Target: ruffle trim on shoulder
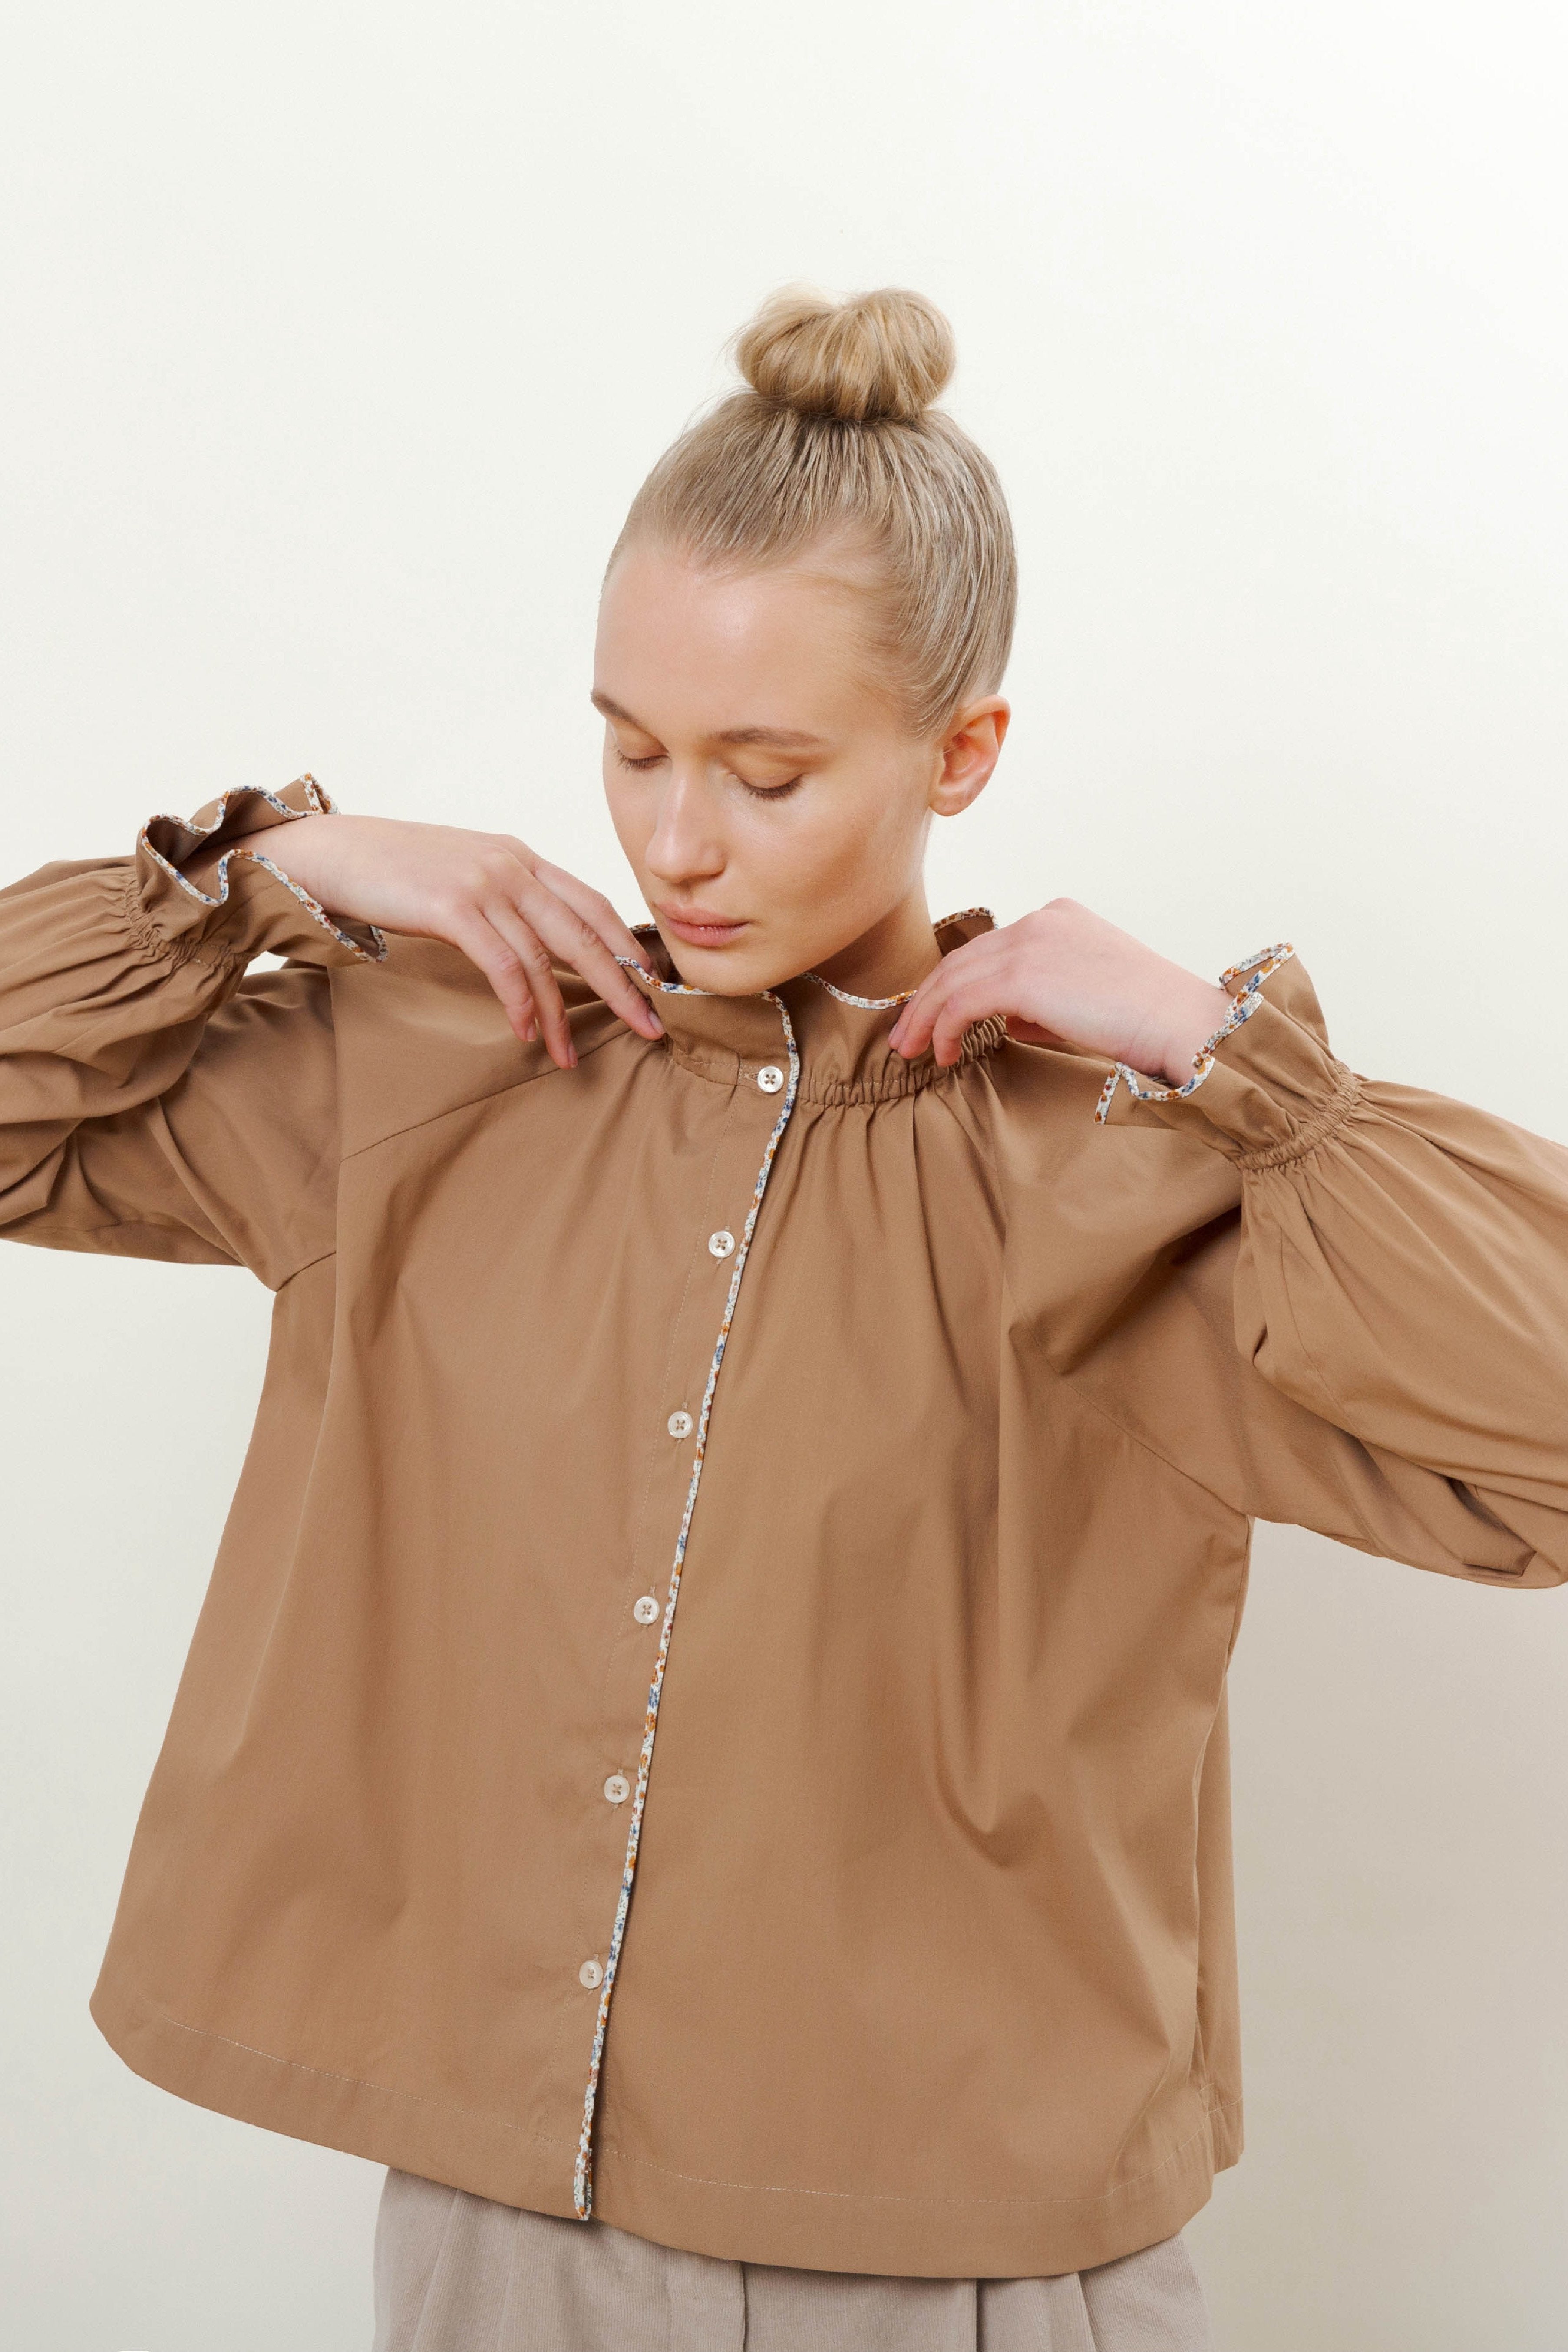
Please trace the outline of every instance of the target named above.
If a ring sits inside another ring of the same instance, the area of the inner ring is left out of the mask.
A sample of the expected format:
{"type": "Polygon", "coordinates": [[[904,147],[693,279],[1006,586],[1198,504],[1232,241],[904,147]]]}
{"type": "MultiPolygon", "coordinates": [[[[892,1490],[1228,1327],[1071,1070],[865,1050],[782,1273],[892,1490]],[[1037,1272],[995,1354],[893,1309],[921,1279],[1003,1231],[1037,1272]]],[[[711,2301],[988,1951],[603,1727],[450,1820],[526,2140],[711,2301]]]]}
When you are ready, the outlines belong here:
{"type": "Polygon", "coordinates": [[[1115,1062],[1100,1094],[1094,1115],[1097,1123],[1105,1124],[1118,1087],[1125,1083],[1131,1096],[1139,1101],[1162,1102],[1186,1098],[1194,1093],[1213,1069],[1219,1046],[1251,1017],[1261,1000],[1259,992],[1267,980],[1295,955],[1293,945],[1282,941],[1227,969],[1220,975],[1219,985],[1228,988],[1234,981],[1246,982],[1236,992],[1227,1016],[1194,1056],[1193,1075],[1178,1086],[1151,1087],[1144,1085],[1139,1074],[1124,1062],[1115,1062]]]}
{"type": "MultiPolygon", "coordinates": [[[[218,909],[229,901],[229,868],[237,859],[257,864],[285,887],[312,918],[338,944],[363,961],[384,961],[388,954],[384,936],[376,925],[366,926],[373,945],[367,946],[335,923],[318,901],[261,850],[237,844],[221,855],[215,872],[216,892],[206,892],[182,872],[176,863],[157,847],[151,836],[154,826],[173,828],[182,854],[188,856],[223,829],[234,793],[225,793],[214,803],[212,823],[205,824],[170,814],[156,814],[149,819],[138,837],[138,847],[185,894],[208,908],[218,909]]],[[[310,814],[336,814],[336,805],[308,772],[296,780],[308,806],[297,809],[271,793],[255,787],[244,796],[263,802],[279,819],[292,821],[310,814]]]]}

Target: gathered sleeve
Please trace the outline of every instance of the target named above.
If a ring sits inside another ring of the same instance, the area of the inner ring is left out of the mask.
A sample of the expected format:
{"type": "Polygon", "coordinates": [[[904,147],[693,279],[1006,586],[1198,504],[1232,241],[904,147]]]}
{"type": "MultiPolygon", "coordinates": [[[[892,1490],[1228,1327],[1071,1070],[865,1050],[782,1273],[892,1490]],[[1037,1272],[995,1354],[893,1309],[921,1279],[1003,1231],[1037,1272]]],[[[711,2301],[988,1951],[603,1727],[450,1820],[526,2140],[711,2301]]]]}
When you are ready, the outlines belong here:
{"type": "Polygon", "coordinates": [[[1130,1071],[1113,1071],[1100,1096],[1093,1142],[1075,1157],[1091,1179],[1099,1146],[1100,1202],[1125,1207],[1122,1255],[1087,1314],[1056,1318],[1061,1369],[1169,1463],[1249,1517],[1303,1524],[1372,1552],[1483,1581],[1541,1585],[1568,1580],[1568,1150],[1477,1108],[1420,1089],[1361,1078],[1332,1054],[1316,994],[1287,948],[1226,975],[1234,1013],[1183,1087],[1152,1087],[1130,1071]]]}
{"type": "Polygon", "coordinates": [[[161,816],[148,821],[132,856],[52,865],[0,891],[0,1235],[47,1246],[182,1261],[247,1264],[274,1288],[331,1246],[338,1150],[331,968],[384,956],[379,931],[334,920],[288,876],[279,830],[301,816],[332,813],[329,800],[308,776],[279,794],[247,790],[224,796],[189,822],[161,816]],[[289,959],[281,970],[247,973],[253,960],[268,952],[289,959]]]}

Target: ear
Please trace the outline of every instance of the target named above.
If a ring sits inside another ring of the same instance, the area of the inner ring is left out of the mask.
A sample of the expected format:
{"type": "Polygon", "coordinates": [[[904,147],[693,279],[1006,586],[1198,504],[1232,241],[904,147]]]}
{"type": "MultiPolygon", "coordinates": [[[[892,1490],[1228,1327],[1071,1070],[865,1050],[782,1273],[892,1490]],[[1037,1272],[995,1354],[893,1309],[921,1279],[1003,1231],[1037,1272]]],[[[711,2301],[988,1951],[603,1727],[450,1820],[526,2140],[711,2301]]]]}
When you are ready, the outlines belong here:
{"type": "Polygon", "coordinates": [[[965,706],[955,717],[939,745],[939,765],[930,795],[930,805],[934,813],[946,816],[958,814],[972,804],[989,780],[997,762],[1010,719],[1010,705],[1001,697],[989,697],[965,706]]]}

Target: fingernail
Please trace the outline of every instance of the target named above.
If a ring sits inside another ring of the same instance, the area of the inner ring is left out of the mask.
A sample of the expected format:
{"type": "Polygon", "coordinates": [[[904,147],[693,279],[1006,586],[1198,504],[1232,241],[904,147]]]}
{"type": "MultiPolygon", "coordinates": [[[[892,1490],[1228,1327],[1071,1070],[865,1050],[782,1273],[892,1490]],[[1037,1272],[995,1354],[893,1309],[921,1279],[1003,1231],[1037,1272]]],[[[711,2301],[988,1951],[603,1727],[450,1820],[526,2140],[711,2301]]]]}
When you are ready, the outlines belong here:
{"type": "Polygon", "coordinates": [[[648,1016],[656,1034],[661,1036],[666,1034],[663,1023],[650,1006],[648,1013],[648,1016]]]}

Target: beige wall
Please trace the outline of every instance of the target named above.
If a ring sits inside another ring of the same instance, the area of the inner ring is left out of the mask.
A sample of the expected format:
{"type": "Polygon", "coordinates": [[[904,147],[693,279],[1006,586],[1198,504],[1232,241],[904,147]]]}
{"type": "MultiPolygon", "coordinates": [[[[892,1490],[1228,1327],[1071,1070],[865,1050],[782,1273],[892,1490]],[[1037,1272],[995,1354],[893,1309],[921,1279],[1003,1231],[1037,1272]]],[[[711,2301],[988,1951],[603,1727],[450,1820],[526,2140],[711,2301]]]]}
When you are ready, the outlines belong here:
{"type": "MultiPolygon", "coordinates": [[[[1356,1067],[1447,1088],[1568,1139],[1562,945],[1567,536],[1562,12],[1526,5],[946,5],[944,0],[542,5],[92,5],[0,9],[0,257],[6,869],[128,846],[139,817],[310,767],[349,807],[508,826],[631,898],[598,803],[585,671],[598,565],[640,471],[711,383],[723,336],[781,278],[918,284],[951,309],[965,361],[955,404],[994,450],[1014,496],[1026,569],[1014,745],[987,803],[937,845],[934,898],[1011,914],[1067,890],[1204,970],[1292,937],[1356,1067]]],[[[1567,2342],[1568,2042],[1559,1984],[1568,1919],[1568,1596],[1481,1591],[1266,1529],[1233,1680],[1250,2148],[1190,2231],[1227,2347],[1547,2347],[1567,2342]]],[[[96,2037],[84,2004],[244,1438],[265,1343],[265,1298],[240,1276],[14,1254],[0,1263],[1,1822],[7,1928],[0,1965],[0,2347],[314,2347],[366,2343],[374,2168],[184,2107],[132,2078],[96,2037]]]]}

